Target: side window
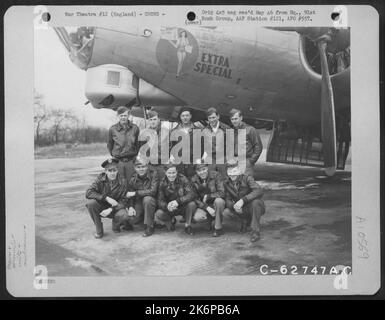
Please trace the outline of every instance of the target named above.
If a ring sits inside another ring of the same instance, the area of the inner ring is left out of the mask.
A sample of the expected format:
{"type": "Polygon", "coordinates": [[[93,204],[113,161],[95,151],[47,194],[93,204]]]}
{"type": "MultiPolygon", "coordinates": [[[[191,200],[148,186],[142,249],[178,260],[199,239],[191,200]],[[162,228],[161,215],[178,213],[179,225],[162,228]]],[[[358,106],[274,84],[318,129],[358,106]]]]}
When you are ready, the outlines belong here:
{"type": "Polygon", "coordinates": [[[119,87],[120,85],[120,72],[116,71],[107,71],[107,82],[106,80],[107,85],[119,87]]]}

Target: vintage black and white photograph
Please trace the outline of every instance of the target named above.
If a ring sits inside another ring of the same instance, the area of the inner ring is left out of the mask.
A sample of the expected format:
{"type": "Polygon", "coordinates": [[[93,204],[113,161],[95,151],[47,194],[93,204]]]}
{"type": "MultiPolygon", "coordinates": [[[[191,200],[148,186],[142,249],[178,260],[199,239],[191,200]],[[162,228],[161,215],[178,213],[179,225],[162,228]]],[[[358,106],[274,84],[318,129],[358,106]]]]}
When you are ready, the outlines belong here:
{"type": "MultiPolygon", "coordinates": [[[[365,212],[358,214],[353,177],[362,177],[362,172],[355,173],[353,155],[362,152],[352,147],[363,137],[353,131],[353,98],[357,92],[352,90],[353,59],[358,43],[352,44],[353,29],[350,24],[316,23],[318,11],[294,7],[289,10],[224,6],[220,11],[202,7],[185,12],[185,23],[167,16],[168,10],[126,6],[118,8],[69,7],[59,9],[62,25],[43,12],[40,23],[33,31],[33,117],[33,212],[34,250],[28,254],[34,257],[35,276],[48,276],[48,287],[64,279],[98,279],[120,277],[127,279],[166,279],[177,276],[188,281],[201,277],[215,282],[216,277],[251,276],[255,279],[294,279],[297,275],[304,279],[330,279],[319,290],[348,289],[346,277],[354,275],[356,261],[368,262],[376,247],[368,239],[365,212]],[[345,277],[341,283],[332,280],[342,273],[345,277]]],[[[374,201],[367,209],[375,208],[374,201]]]]}
{"type": "Polygon", "coordinates": [[[285,264],[292,274],[330,274],[332,267],[351,266],[350,73],[350,29],[322,28],[241,28],[215,27],[211,28],[174,26],[143,29],[138,25],[128,29],[99,28],[94,26],[58,27],[35,31],[35,129],[36,257],[38,265],[46,265],[51,275],[234,275],[271,273],[285,264]],[[228,142],[223,139],[227,130],[234,130],[234,142],[239,129],[245,129],[246,170],[238,170],[237,149],[231,156],[227,154],[228,142]],[[140,158],[139,149],[144,143],[138,139],[140,131],[146,129],[159,133],[150,142],[158,148],[155,159],[140,158]],[[191,155],[185,159],[169,160],[172,147],[177,144],[168,138],[175,129],[190,136],[180,149],[191,155]],[[208,137],[213,161],[201,161],[205,146],[194,147],[193,131],[201,131],[208,137]],[[160,151],[164,145],[167,149],[163,158],[160,151]]]}

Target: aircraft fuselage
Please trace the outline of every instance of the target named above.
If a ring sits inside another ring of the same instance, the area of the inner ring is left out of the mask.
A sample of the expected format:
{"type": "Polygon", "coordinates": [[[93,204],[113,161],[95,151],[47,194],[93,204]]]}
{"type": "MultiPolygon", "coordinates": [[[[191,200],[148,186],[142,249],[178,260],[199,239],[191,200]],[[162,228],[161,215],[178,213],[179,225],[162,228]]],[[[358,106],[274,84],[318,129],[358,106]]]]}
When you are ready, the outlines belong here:
{"type": "MultiPolygon", "coordinates": [[[[85,69],[110,64],[124,66],[138,77],[176,99],[177,103],[190,106],[191,108],[203,111],[210,107],[215,107],[225,116],[234,107],[241,108],[246,119],[286,120],[299,124],[309,125],[320,122],[320,102],[321,76],[310,69],[301,50],[301,35],[296,32],[271,30],[266,28],[204,28],[150,27],[146,28],[134,26],[122,29],[94,28],[92,51],[89,61],[81,67],[85,69]]],[[[349,85],[339,77],[334,77],[336,110],[349,106],[349,85]]],[[[172,105],[163,100],[156,105],[172,105]]],[[[344,73],[346,78],[349,74],[348,68],[344,73]]]]}

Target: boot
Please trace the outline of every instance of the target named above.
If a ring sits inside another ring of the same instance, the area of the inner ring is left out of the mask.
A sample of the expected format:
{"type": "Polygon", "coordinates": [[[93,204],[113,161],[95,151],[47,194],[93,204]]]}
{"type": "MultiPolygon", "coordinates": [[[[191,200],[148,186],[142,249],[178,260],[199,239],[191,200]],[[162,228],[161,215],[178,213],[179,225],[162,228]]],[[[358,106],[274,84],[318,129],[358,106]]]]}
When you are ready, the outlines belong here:
{"type": "Polygon", "coordinates": [[[128,231],[133,231],[133,227],[129,222],[125,222],[123,228],[123,230],[128,231]]]}
{"type": "Polygon", "coordinates": [[[251,242],[255,242],[259,240],[260,238],[260,232],[258,231],[253,230],[250,235],[250,240],[251,242]]]}
{"type": "Polygon", "coordinates": [[[223,229],[214,229],[213,236],[214,237],[220,237],[218,236],[223,235],[224,231],[223,233],[223,229]]]}
{"type": "Polygon", "coordinates": [[[173,216],[170,227],[170,231],[175,231],[176,218],[174,217],[173,216]]]}
{"type": "Polygon", "coordinates": [[[193,236],[194,234],[194,232],[191,226],[187,226],[186,228],[185,226],[185,233],[187,233],[189,235],[193,236]]]}
{"type": "Polygon", "coordinates": [[[245,233],[247,230],[247,222],[243,220],[242,219],[241,224],[239,231],[241,233],[245,233]]]}
{"type": "Polygon", "coordinates": [[[96,239],[101,239],[103,237],[103,233],[95,233],[94,236],[96,239]]]}
{"type": "Polygon", "coordinates": [[[154,227],[150,226],[146,226],[146,227],[144,231],[143,237],[147,237],[152,235],[154,232],[154,227]]]}

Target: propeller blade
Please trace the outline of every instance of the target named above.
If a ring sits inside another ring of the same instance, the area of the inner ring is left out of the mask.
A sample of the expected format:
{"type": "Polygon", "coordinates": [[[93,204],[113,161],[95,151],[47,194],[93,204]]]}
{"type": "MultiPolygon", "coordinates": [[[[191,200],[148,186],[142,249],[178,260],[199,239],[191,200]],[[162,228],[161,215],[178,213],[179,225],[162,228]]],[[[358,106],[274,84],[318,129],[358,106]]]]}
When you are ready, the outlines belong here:
{"type": "Polygon", "coordinates": [[[337,159],[336,150],[336,129],[334,104],[333,89],[330,77],[329,69],[327,61],[326,50],[327,42],[322,39],[317,42],[320,56],[322,74],[321,97],[321,134],[323,145],[323,152],[325,168],[325,173],[329,176],[333,175],[336,170],[337,159]]]}

